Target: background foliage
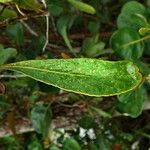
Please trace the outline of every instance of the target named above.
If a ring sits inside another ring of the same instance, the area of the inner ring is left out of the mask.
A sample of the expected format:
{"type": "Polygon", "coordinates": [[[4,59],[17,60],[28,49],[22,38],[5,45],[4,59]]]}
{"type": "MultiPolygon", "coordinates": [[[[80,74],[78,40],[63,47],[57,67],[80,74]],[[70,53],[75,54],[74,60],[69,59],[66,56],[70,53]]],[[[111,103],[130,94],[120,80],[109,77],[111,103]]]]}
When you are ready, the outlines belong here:
{"type": "Polygon", "coordinates": [[[4,70],[1,70],[0,97],[0,149],[13,150],[23,149],[34,150],[41,150],[45,149],[54,150],[132,150],[146,150],[150,149],[150,129],[149,122],[150,116],[149,111],[150,71],[149,67],[150,63],[150,1],[148,0],[57,0],[48,0],[44,2],[39,0],[0,0],[0,60],[1,68],[20,71],[37,80],[34,80],[21,73],[4,70]],[[84,83],[88,85],[96,85],[106,92],[106,94],[101,93],[95,97],[92,93],[97,91],[84,88],[85,84],[75,83],[81,79],[77,76],[74,80],[67,80],[65,73],[73,68],[77,69],[77,65],[81,74],[88,73],[93,76],[88,80],[84,76],[84,83]],[[52,73],[45,76],[44,80],[41,72],[36,72],[33,76],[34,68],[32,71],[26,70],[22,67],[38,67],[41,69],[45,68],[47,62],[42,59],[49,59],[47,69],[51,71],[51,65],[55,71],[61,71],[65,72],[63,77],[52,77],[52,73]],[[134,70],[133,78],[137,78],[136,85],[133,89],[131,85],[136,83],[131,79],[127,78],[128,73],[122,70],[129,62],[133,65],[130,69],[130,74],[134,70]],[[58,86],[78,93],[67,92],[53,86],[42,83],[41,81],[57,83],[60,79],[58,86]],[[26,63],[16,63],[18,69],[11,69],[16,66],[8,64],[26,60],[37,60],[26,63]],[[99,59],[107,60],[105,65],[95,66],[99,59]],[[110,85],[116,85],[122,91],[117,93],[110,85]],[[98,76],[109,75],[106,80],[101,80],[98,76]],[[108,61],[120,62],[112,67],[108,61]],[[92,62],[85,58],[96,58],[93,66],[92,62]],[[58,60],[66,62],[61,66],[58,60]],[[122,78],[120,84],[115,80],[122,78]],[[104,73],[98,69],[104,67],[104,73]],[[119,87],[126,87],[125,92],[119,87]],[[82,58],[74,60],[67,58],[82,58]],[[72,65],[68,65],[69,60],[71,60],[72,65]],[[94,74],[93,69],[98,71],[94,74]],[[55,68],[55,63],[59,68],[55,68]],[[88,92],[84,95],[80,93],[88,92]]]}

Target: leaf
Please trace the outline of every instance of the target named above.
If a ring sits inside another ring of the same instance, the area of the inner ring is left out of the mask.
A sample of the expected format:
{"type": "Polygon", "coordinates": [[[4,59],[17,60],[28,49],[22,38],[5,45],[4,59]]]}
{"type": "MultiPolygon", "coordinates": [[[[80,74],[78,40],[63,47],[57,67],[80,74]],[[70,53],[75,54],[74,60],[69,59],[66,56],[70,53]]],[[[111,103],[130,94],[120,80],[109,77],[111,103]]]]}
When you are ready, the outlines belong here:
{"type": "Polygon", "coordinates": [[[8,59],[16,56],[17,54],[17,53],[16,49],[12,48],[8,48],[4,49],[4,48],[1,44],[0,47],[0,65],[5,63],[8,59]]]}
{"type": "Polygon", "coordinates": [[[138,61],[133,62],[138,66],[138,67],[140,71],[142,74],[142,75],[147,76],[149,73],[150,75],[150,69],[148,65],[148,64],[138,60],[138,61]]]}
{"type": "Polygon", "coordinates": [[[137,30],[138,29],[142,27],[144,27],[148,25],[146,17],[147,14],[146,9],[141,3],[134,1],[130,1],[132,2],[127,2],[123,7],[121,11],[121,14],[118,16],[117,21],[118,28],[130,27],[137,30]]]}
{"type": "Polygon", "coordinates": [[[95,20],[97,21],[89,21],[88,26],[88,30],[92,33],[94,34],[99,33],[100,25],[100,24],[99,20],[95,20]]]}
{"type": "Polygon", "coordinates": [[[53,146],[48,150],[60,150],[58,147],[54,146],[53,146]]]}
{"type": "Polygon", "coordinates": [[[134,118],[138,117],[141,114],[145,103],[148,98],[147,97],[147,93],[144,87],[139,87],[141,88],[138,88],[134,90],[124,94],[119,95],[118,97],[118,101],[116,105],[119,111],[123,113],[125,113],[134,118]]]}
{"type": "Polygon", "coordinates": [[[90,5],[89,5],[78,0],[67,0],[69,3],[73,5],[73,6],[81,11],[91,14],[95,14],[96,12],[95,8],[90,5]]]}
{"type": "MultiPolygon", "coordinates": [[[[7,19],[11,19],[17,17],[17,13],[13,10],[6,8],[4,10],[0,15],[0,21],[3,21],[7,19]]],[[[4,7],[0,6],[0,10],[4,9],[2,8],[4,7]]]]}
{"type": "Polygon", "coordinates": [[[125,59],[135,60],[141,57],[143,53],[144,47],[144,46],[143,42],[140,42],[140,41],[136,43],[134,42],[140,40],[140,36],[139,35],[136,31],[131,28],[123,28],[121,29],[120,29],[113,33],[112,37],[111,35],[110,43],[112,47],[112,48],[120,58],[125,59]]]}
{"type": "Polygon", "coordinates": [[[24,56],[25,56],[29,59],[34,59],[38,56],[41,55],[43,48],[43,47],[45,43],[46,38],[45,37],[42,33],[41,35],[40,35],[37,37],[33,36],[32,39],[31,43],[30,44],[27,49],[26,48],[23,52],[24,56]]]}
{"type": "Polygon", "coordinates": [[[42,146],[40,142],[36,136],[33,136],[31,140],[30,138],[30,142],[27,146],[27,150],[43,150],[42,146]]]}
{"type": "Polygon", "coordinates": [[[89,146],[89,150],[98,150],[97,146],[95,145],[97,144],[91,143],[87,146],[89,146]]]}
{"type": "Polygon", "coordinates": [[[63,150],[81,150],[81,148],[77,141],[72,138],[67,138],[64,143],[63,146],[63,150]]]}
{"type": "Polygon", "coordinates": [[[0,0],[0,3],[4,3],[11,2],[13,0],[0,0]]]}
{"type": "Polygon", "coordinates": [[[111,148],[110,147],[110,143],[109,142],[104,135],[98,135],[96,141],[97,145],[99,150],[110,150],[111,148]]]}
{"type": "Polygon", "coordinates": [[[139,33],[140,35],[144,35],[150,33],[150,27],[144,27],[139,29],[139,33]]]}
{"type": "Polygon", "coordinates": [[[67,15],[69,16],[65,15],[67,16],[62,16],[58,19],[57,24],[57,29],[60,34],[63,38],[68,48],[69,48],[74,54],[73,49],[69,40],[69,39],[67,35],[67,31],[71,26],[74,20],[74,17],[70,15],[71,16],[67,15]]]}
{"type": "Polygon", "coordinates": [[[20,23],[15,23],[17,24],[9,25],[7,26],[6,30],[6,34],[19,45],[22,45],[24,41],[24,29],[22,24],[20,23]]]}
{"type": "Polygon", "coordinates": [[[48,3],[48,9],[51,15],[55,16],[59,16],[63,11],[62,2],[59,0],[49,0],[48,3]]]}
{"type": "Polygon", "coordinates": [[[37,105],[32,109],[31,114],[31,121],[33,125],[33,126],[37,132],[43,134],[43,135],[45,138],[48,137],[48,129],[49,129],[52,118],[52,115],[50,107],[48,107],[42,104],[38,104],[40,105],[37,105]]]}
{"type": "Polygon", "coordinates": [[[85,115],[86,116],[82,116],[82,117],[79,121],[79,126],[85,129],[89,129],[95,127],[96,126],[96,122],[95,122],[94,118],[93,118],[89,116],[85,115]]]}
{"type": "Polygon", "coordinates": [[[117,95],[131,90],[135,88],[140,84],[142,79],[142,75],[140,74],[138,69],[132,62],[128,61],[122,61],[114,62],[95,59],[81,58],[75,59],[55,59],[39,60],[35,60],[25,61],[4,65],[0,67],[0,69],[11,70],[21,72],[34,79],[59,88],[69,91],[73,92],[87,95],[92,96],[104,96],[117,95]]]}
{"type": "Polygon", "coordinates": [[[18,6],[23,8],[27,10],[34,10],[38,12],[42,12],[42,5],[36,0],[14,0],[12,1],[18,5],[18,6]]]}
{"type": "Polygon", "coordinates": [[[85,56],[90,57],[95,57],[99,55],[104,48],[105,47],[105,43],[99,40],[99,36],[97,35],[95,36],[90,38],[86,38],[83,43],[82,48],[82,52],[85,56]]]}

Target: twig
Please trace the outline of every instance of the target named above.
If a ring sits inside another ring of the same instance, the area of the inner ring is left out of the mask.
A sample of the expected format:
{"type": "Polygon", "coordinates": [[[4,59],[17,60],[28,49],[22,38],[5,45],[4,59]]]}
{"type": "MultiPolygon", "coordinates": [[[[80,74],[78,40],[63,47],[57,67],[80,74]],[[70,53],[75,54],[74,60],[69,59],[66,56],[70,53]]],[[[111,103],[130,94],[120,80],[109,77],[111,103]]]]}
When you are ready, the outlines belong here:
{"type": "Polygon", "coordinates": [[[45,0],[41,0],[41,3],[42,1],[44,8],[45,6],[45,10],[47,8],[47,4],[46,4],[45,0]]]}
{"type": "MultiPolygon", "coordinates": [[[[43,47],[43,53],[44,53],[47,45],[49,41],[49,13],[48,13],[45,15],[46,19],[46,39],[45,43],[43,47]]],[[[44,9],[47,9],[47,5],[45,0],[41,0],[41,2],[42,2],[44,7],[46,8],[44,9]]]]}
{"type": "Polygon", "coordinates": [[[57,31],[57,30],[53,16],[50,16],[51,21],[53,28],[53,30],[56,36],[58,36],[57,31]]]}
{"type": "Polygon", "coordinates": [[[5,19],[5,20],[0,22],[0,27],[3,26],[8,25],[6,24],[10,24],[21,20],[26,20],[32,18],[42,17],[47,15],[48,12],[41,12],[43,13],[39,12],[41,13],[31,14],[26,14],[26,16],[21,16],[9,19],[5,19]]]}
{"type": "Polygon", "coordinates": [[[45,52],[46,47],[49,42],[49,12],[46,16],[46,39],[45,43],[43,47],[43,52],[45,52]]]}
{"type": "Polygon", "coordinates": [[[32,29],[31,28],[25,21],[21,20],[20,21],[31,34],[37,37],[39,35],[32,29]]]}

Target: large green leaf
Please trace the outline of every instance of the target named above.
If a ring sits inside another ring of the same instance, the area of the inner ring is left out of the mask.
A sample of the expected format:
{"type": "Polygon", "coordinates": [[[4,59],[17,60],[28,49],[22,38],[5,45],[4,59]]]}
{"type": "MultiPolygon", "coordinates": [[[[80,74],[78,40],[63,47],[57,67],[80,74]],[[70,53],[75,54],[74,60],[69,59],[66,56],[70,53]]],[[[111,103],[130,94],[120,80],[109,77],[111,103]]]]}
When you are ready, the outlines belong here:
{"type": "Polygon", "coordinates": [[[127,2],[123,7],[121,11],[121,13],[118,17],[117,20],[117,24],[119,28],[127,27],[131,27],[135,29],[139,29],[140,27],[144,27],[148,25],[146,17],[146,8],[141,3],[134,1],[130,1],[132,2],[127,2]]]}
{"type": "Polygon", "coordinates": [[[136,117],[140,115],[143,109],[143,107],[147,99],[147,95],[146,91],[144,87],[139,87],[141,88],[137,88],[137,89],[124,94],[119,95],[118,97],[118,101],[116,105],[118,109],[120,112],[128,114],[130,116],[135,118],[136,117]]]}
{"type": "Polygon", "coordinates": [[[125,59],[135,60],[141,57],[143,53],[144,47],[143,42],[140,42],[140,41],[136,43],[134,42],[140,40],[140,36],[139,35],[136,31],[131,28],[125,27],[127,28],[124,28],[120,29],[113,33],[113,34],[110,40],[110,45],[111,43],[112,48],[120,58],[125,59]]]}
{"type": "Polygon", "coordinates": [[[122,61],[114,62],[95,59],[81,58],[75,59],[56,59],[40,60],[36,60],[24,61],[5,65],[0,67],[0,69],[5,69],[17,71],[21,72],[32,78],[37,80],[60,88],[65,90],[92,96],[104,96],[115,95],[129,91],[135,88],[141,83],[142,77],[140,73],[138,72],[139,70],[132,62],[128,61],[122,61]]]}

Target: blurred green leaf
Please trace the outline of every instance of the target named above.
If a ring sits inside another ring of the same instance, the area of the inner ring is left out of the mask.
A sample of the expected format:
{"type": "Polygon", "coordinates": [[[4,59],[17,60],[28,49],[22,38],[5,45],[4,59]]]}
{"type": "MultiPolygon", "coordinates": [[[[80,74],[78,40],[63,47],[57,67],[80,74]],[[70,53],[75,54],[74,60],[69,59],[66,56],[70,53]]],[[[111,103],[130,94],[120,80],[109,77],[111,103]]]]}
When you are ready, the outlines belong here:
{"type": "Polygon", "coordinates": [[[96,144],[97,144],[99,150],[110,150],[111,149],[110,144],[106,138],[102,135],[98,135],[96,140],[96,144]]]}
{"type": "Polygon", "coordinates": [[[40,105],[37,105],[32,109],[31,114],[31,118],[32,124],[35,129],[38,133],[41,133],[44,137],[48,137],[48,131],[51,123],[52,117],[52,113],[50,107],[48,107],[42,104],[38,104],[40,105]]]}
{"type": "Polygon", "coordinates": [[[150,33],[150,27],[144,27],[139,29],[139,33],[140,35],[144,35],[150,33]]]}
{"type": "Polygon", "coordinates": [[[33,10],[38,11],[36,12],[42,11],[42,5],[37,1],[39,0],[13,0],[14,3],[18,4],[18,6],[23,8],[27,10],[33,10]]]}
{"type": "Polygon", "coordinates": [[[138,67],[140,71],[143,75],[147,75],[150,74],[150,69],[148,65],[148,64],[138,60],[138,61],[133,62],[138,66],[138,67]]]}
{"type": "Polygon", "coordinates": [[[104,48],[105,47],[105,43],[99,40],[99,36],[97,35],[95,36],[90,38],[86,38],[83,43],[82,48],[82,52],[85,56],[90,57],[97,57],[101,52],[104,48]]]}
{"type": "Polygon", "coordinates": [[[9,136],[4,136],[6,137],[0,138],[0,146],[3,146],[1,145],[2,143],[4,147],[2,149],[4,148],[8,150],[18,150],[20,148],[19,145],[18,141],[13,137],[9,136]]]}
{"type": "Polygon", "coordinates": [[[100,22],[98,21],[90,21],[88,25],[88,30],[92,33],[98,33],[99,31],[100,26],[100,22]]]}
{"type": "Polygon", "coordinates": [[[25,49],[22,53],[29,59],[34,59],[39,55],[41,55],[43,48],[43,47],[45,43],[46,38],[45,37],[42,33],[41,35],[40,35],[37,37],[33,36],[32,39],[31,43],[30,44],[27,49],[25,49]]]}
{"type": "Polygon", "coordinates": [[[127,2],[123,7],[121,11],[121,13],[118,17],[117,22],[117,24],[119,28],[130,27],[134,29],[140,29],[138,28],[144,27],[148,25],[146,17],[147,15],[146,8],[141,3],[134,1],[130,1],[132,2],[127,2]]]}
{"type": "Polygon", "coordinates": [[[89,150],[98,150],[97,146],[95,145],[97,144],[91,143],[87,146],[89,146],[89,150]]]}
{"type": "Polygon", "coordinates": [[[116,104],[117,108],[120,112],[125,113],[134,118],[138,117],[142,112],[144,105],[147,99],[148,99],[146,89],[143,87],[139,87],[141,88],[138,88],[130,92],[123,94],[119,95],[118,98],[118,102],[116,104]]]}
{"type": "Polygon", "coordinates": [[[81,11],[91,14],[95,14],[96,12],[95,8],[90,5],[87,4],[82,2],[79,0],[67,0],[68,2],[76,8],[80,10],[81,11]]]}
{"type": "Polygon", "coordinates": [[[5,3],[10,2],[13,0],[0,0],[1,3],[5,3]]]}
{"type": "Polygon", "coordinates": [[[71,138],[67,138],[64,142],[63,146],[63,150],[81,150],[81,148],[77,141],[75,139],[71,138]]]}
{"type": "Polygon", "coordinates": [[[59,16],[63,11],[62,2],[59,0],[48,0],[48,9],[51,14],[51,15],[55,16],[59,16]]]}
{"type": "Polygon", "coordinates": [[[20,23],[15,23],[17,24],[8,25],[6,29],[6,33],[10,38],[16,42],[16,44],[21,45],[24,43],[24,29],[22,24],[20,23]]]}
{"type": "Polygon", "coordinates": [[[17,53],[16,49],[12,48],[4,48],[1,44],[0,47],[0,65],[5,63],[8,59],[16,56],[17,54],[17,53]]]}
{"type": "Polygon", "coordinates": [[[91,96],[107,96],[120,94],[131,90],[135,88],[140,84],[142,79],[142,75],[138,72],[138,68],[130,61],[122,61],[114,62],[95,59],[81,58],[75,59],[57,59],[37,60],[23,61],[18,63],[8,64],[0,67],[0,69],[5,69],[17,71],[21,72],[34,79],[66,90],[91,96]]]}
{"type": "Polygon", "coordinates": [[[60,34],[63,38],[68,48],[69,48],[74,54],[73,49],[71,45],[70,40],[68,38],[67,34],[67,30],[71,28],[69,27],[71,27],[73,22],[75,18],[74,16],[69,15],[67,16],[66,15],[59,17],[59,18],[57,22],[57,29],[60,34]]]}
{"type": "Polygon", "coordinates": [[[86,116],[82,116],[82,117],[79,121],[79,126],[85,129],[89,129],[95,127],[96,123],[94,119],[95,118],[93,118],[89,116],[85,115],[86,116]]]}
{"type": "Polygon", "coordinates": [[[32,144],[31,142],[29,146],[28,144],[28,150],[43,150],[42,146],[39,142],[35,141],[32,142],[32,144]]]}
{"type": "MultiPolygon", "coordinates": [[[[17,13],[13,10],[6,8],[4,10],[0,15],[0,21],[5,21],[3,20],[15,18],[17,17],[17,13]]],[[[3,7],[1,5],[0,7],[0,11],[2,11],[3,7]]]]}
{"type": "Polygon", "coordinates": [[[141,57],[143,53],[144,47],[144,45],[142,41],[137,42],[139,43],[135,43],[133,42],[140,39],[140,38],[139,34],[134,30],[131,28],[123,28],[121,29],[120,29],[113,33],[112,37],[111,35],[110,43],[112,47],[112,48],[120,58],[125,59],[135,60],[141,57]]]}
{"type": "Polygon", "coordinates": [[[54,146],[52,146],[52,148],[51,146],[49,150],[60,150],[58,147],[54,146]]]}
{"type": "Polygon", "coordinates": [[[36,136],[34,135],[33,135],[30,140],[30,142],[27,147],[27,150],[43,150],[43,148],[40,142],[36,136]]]}

